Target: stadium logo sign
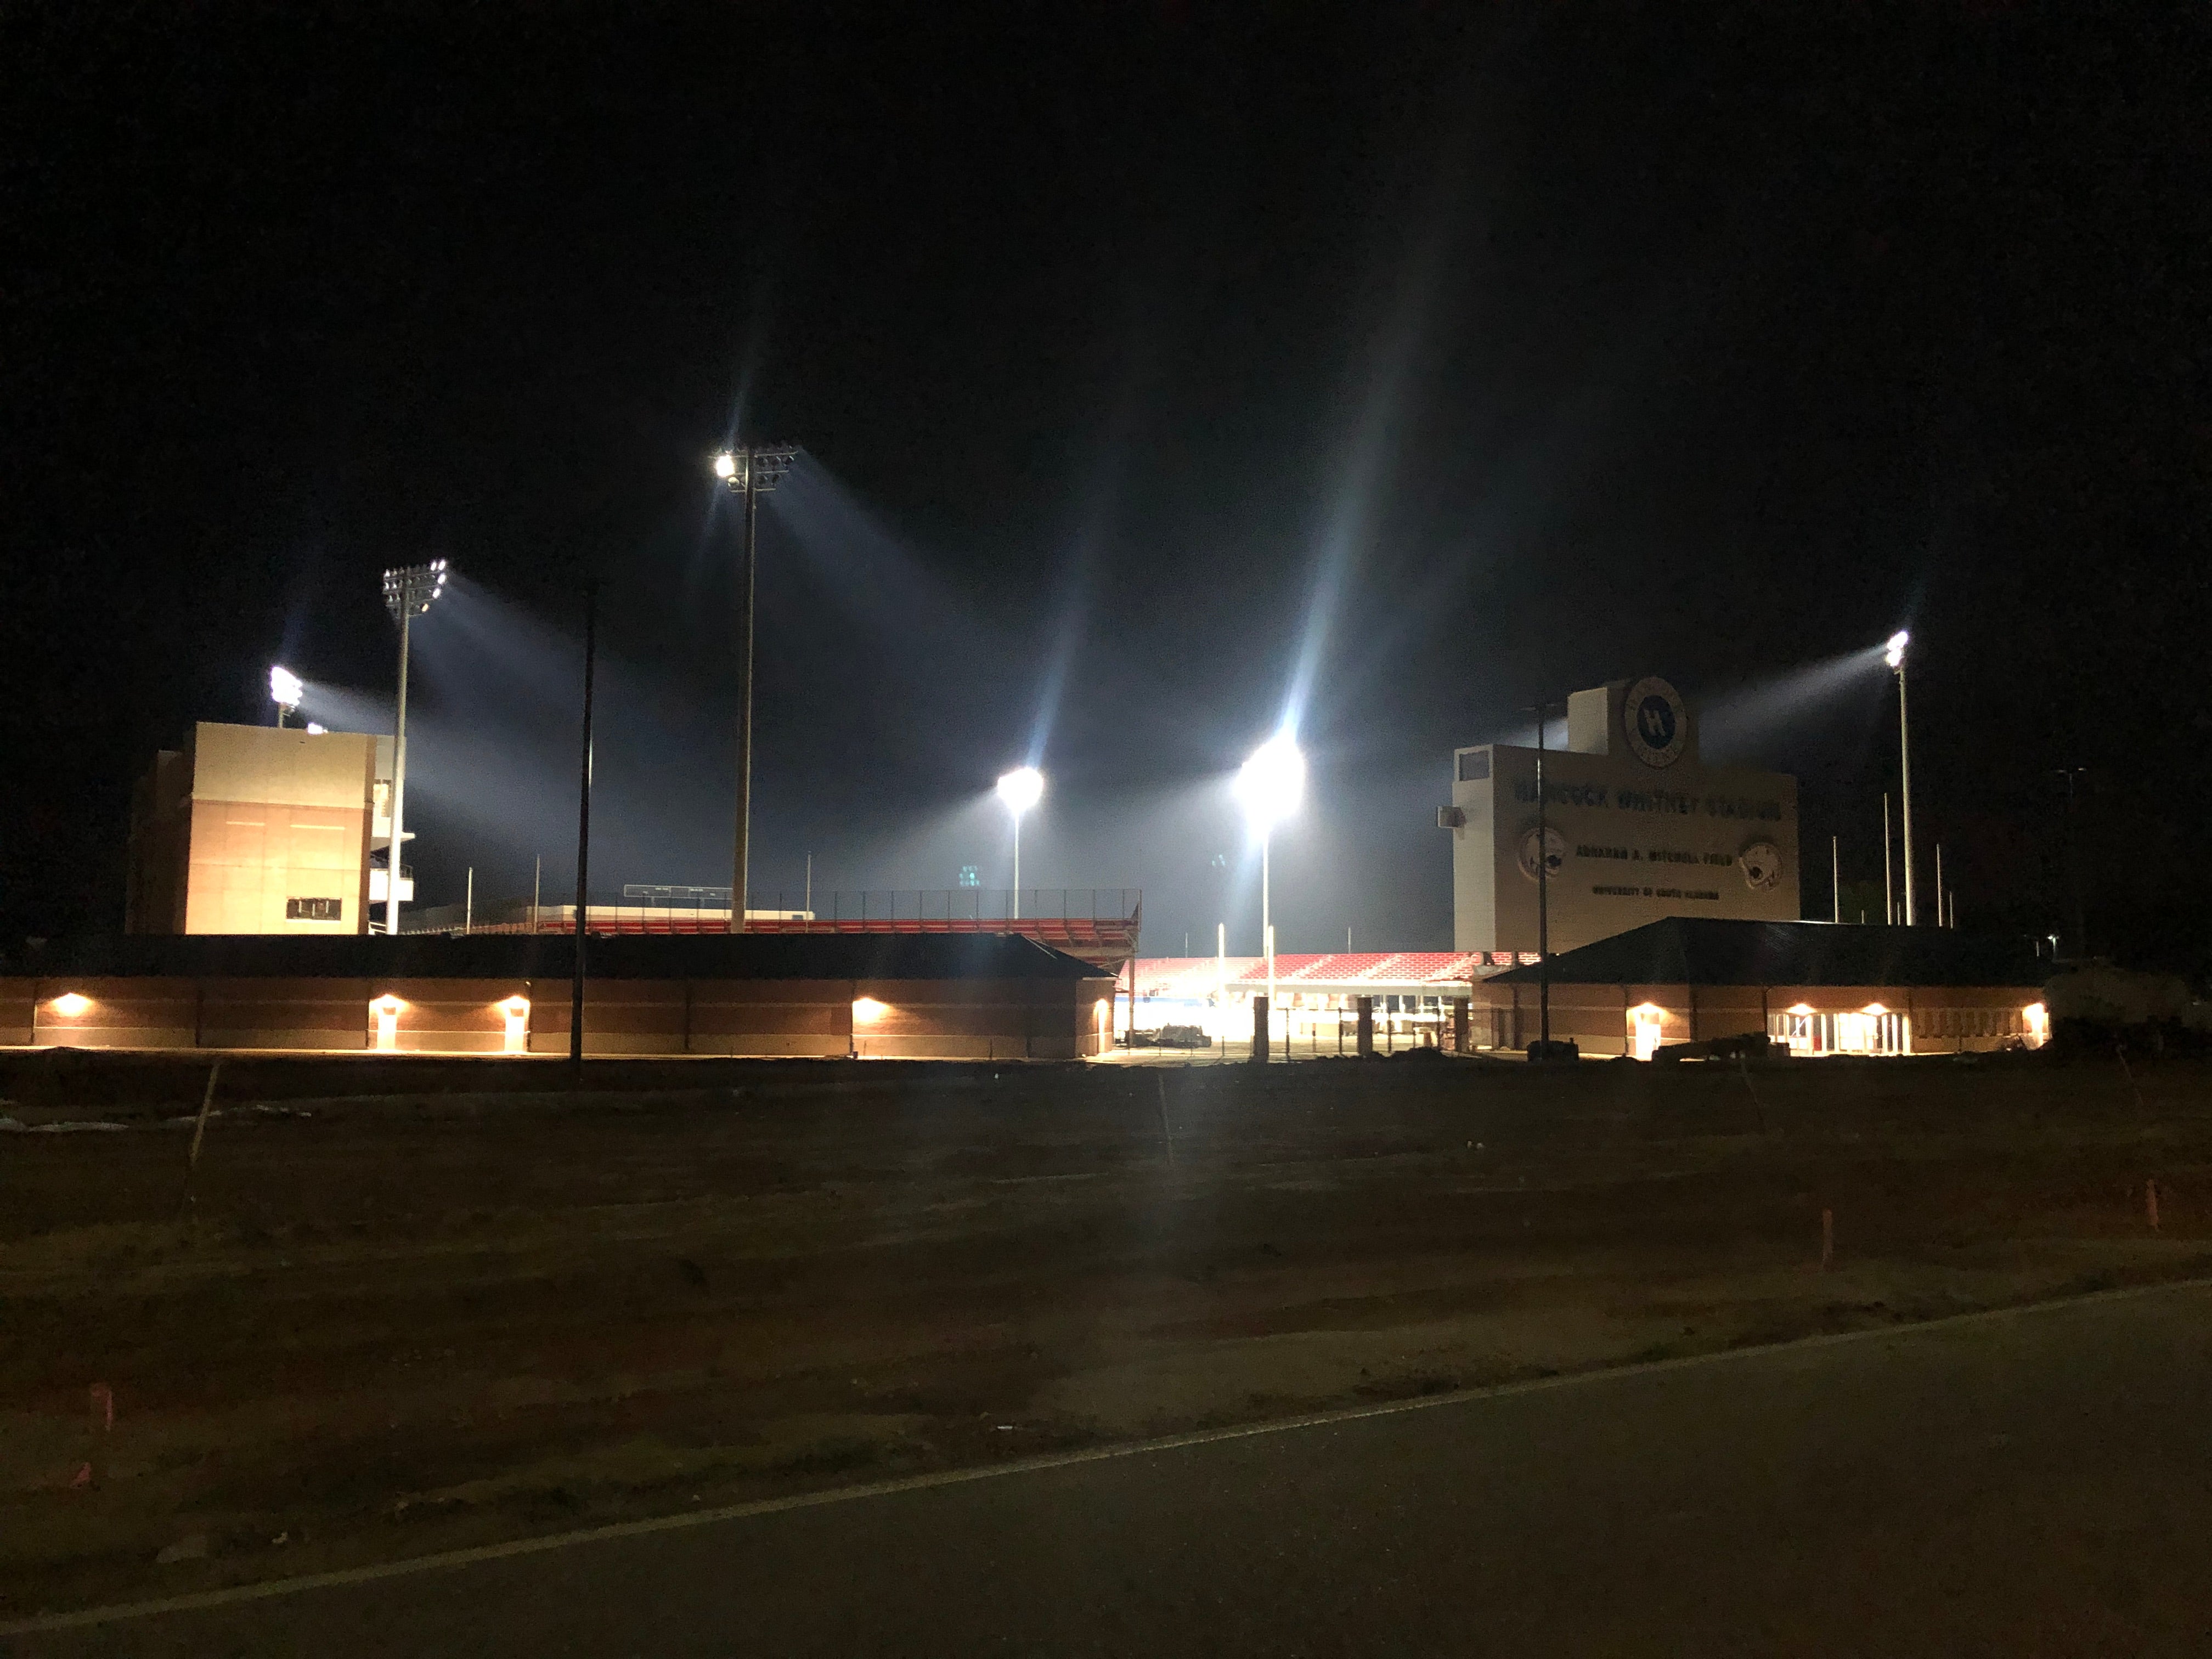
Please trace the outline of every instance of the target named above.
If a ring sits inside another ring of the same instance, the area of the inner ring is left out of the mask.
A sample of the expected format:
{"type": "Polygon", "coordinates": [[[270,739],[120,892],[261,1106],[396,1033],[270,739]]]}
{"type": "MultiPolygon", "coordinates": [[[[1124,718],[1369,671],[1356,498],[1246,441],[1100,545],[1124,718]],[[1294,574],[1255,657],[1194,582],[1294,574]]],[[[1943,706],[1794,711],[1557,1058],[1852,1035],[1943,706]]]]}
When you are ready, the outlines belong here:
{"type": "Polygon", "coordinates": [[[1743,849],[1739,860],[1747,884],[1755,891],[1771,890],[1779,884],[1783,872],[1783,859],[1779,848],[1772,842],[1759,840],[1743,849]]]}
{"type": "Polygon", "coordinates": [[[1628,747],[1639,760],[1656,769],[1674,764],[1685,750],[1688,732],[1688,715],[1683,698],[1668,681],[1657,677],[1646,677],[1630,686],[1624,702],[1623,720],[1628,747]]]}

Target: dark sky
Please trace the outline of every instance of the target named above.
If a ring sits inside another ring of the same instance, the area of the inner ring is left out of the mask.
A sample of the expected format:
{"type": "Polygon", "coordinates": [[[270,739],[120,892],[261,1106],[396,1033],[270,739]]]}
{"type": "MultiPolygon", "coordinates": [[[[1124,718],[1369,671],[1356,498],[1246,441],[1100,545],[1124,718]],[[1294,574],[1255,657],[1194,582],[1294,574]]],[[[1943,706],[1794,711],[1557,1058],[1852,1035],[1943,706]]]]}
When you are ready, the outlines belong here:
{"type": "Polygon", "coordinates": [[[2063,799],[2051,768],[2087,766],[2080,824],[2100,945],[2197,963],[2212,924],[2207,784],[2212,29],[2203,9],[1981,5],[757,8],[0,6],[0,526],[8,571],[0,927],[12,935],[115,926],[130,777],[194,719],[267,720],[266,665],[388,698],[394,645],[375,581],[382,566],[443,555],[471,584],[420,633],[418,864],[428,900],[569,878],[579,585],[605,579],[610,659],[599,883],[727,880],[732,538],[702,464],[731,431],[802,444],[807,462],[763,515],[758,882],[850,888],[1005,882],[1004,824],[976,799],[1037,741],[1054,787],[1024,842],[1026,881],[1146,889],[1148,949],[1257,945],[1249,866],[1219,780],[1291,708],[1314,763],[1312,805],[1275,849],[1284,948],[1449,944],[1448,853],[1433,822],[1452,746],[1505,733],[1535,698],[1654,671],[1734,714],[1738,751],[1802,775],[1808,864],[1840,833],[1849,879],[1879,878],[1879,798],[1897,758],[1881,673],[1831,674],[1791,705],[1775,690],[1910,623],[1923,859],[1940,837],[1966,925],[2047,931],[2064,910],[2063,799]]]}

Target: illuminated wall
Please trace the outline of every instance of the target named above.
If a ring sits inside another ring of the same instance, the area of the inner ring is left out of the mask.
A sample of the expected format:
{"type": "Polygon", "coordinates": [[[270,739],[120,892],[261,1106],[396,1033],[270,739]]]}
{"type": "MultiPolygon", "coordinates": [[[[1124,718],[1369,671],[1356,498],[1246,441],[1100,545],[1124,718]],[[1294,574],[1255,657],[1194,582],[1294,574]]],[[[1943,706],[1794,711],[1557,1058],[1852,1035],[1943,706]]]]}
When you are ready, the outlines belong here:
{"type": "Polygon", "coordinates": [[[134,797],[131,893],[125,928],[137,933],[359,933],[367,930],[370,819],[377,740],[374,736],[205,723],[197,725],[184,751],[161,755],[134,797]]]}
{"type": "MultiPolygon", "coordinates": [[[[1707,768],[1698,756],[1694,716],[1671,684],[1650,678],[1578,692],[1570,700],[1568,746],[1544,756],[1550,949],[1554,954],[1674,915],[1790,921],[1801,917],[1796,780],[1751,768],[1707,768]]],[[[1537,750],[1498,744],[1455,751],[1452,816],[1455,949],[1491,952],[1534,952],[1539,941],[1537,750]]]]}

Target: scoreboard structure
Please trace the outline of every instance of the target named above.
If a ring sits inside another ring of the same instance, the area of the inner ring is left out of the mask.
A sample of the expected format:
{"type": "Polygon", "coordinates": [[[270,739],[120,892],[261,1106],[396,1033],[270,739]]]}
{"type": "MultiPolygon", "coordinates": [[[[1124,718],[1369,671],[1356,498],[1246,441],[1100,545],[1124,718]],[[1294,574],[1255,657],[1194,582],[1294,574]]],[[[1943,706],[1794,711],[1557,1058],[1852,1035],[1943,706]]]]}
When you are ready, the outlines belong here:
{"type": "Polygon", "coordinates": [[[1539,862],[1544,870],[1550,951],[1555,954],[1674,915],[1779,921],[1800,920],[1800,868],[1796,778],[1748,768],[1705,766],[1699,756],[1694,713],[1671,683],[1650,675],[1577,692],[1569,699],[1567,746],[1545,751],[1540,835],[1535,747],[1491,744],[1455,750],[1451,805],[1437,815],[1453,838],[1455,948],[1507,962],[1538,950],[1539,862]]]}

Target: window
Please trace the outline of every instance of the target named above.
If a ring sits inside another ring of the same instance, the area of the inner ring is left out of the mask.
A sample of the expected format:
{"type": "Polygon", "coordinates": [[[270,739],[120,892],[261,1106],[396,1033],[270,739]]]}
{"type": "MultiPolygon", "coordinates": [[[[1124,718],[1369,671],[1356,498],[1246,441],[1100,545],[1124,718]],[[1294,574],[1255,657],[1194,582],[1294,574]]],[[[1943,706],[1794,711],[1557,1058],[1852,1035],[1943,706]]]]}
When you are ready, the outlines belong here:
{"type": "Polygon", "coordinates": [[[1491,755],[1486,748],[1459,751],[1458,755],[1457,781],[1477,781],[1488,780],[1491,775],[1491,755]]]}
{"type": "Polygon", "coordinates": [[[343,900],[337,897],[290,897],[287,899],[286,919],[291,921],[336,921],[343,920],[343,900]]]}

